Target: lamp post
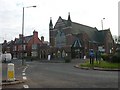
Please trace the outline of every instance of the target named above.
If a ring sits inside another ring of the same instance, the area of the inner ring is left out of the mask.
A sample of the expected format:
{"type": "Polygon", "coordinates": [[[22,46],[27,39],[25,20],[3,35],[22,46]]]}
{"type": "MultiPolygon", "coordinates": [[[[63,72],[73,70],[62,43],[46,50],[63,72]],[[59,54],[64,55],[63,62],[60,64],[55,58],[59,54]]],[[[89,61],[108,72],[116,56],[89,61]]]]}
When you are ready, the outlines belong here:
{"type": "Polygon", "coordinates": [[[101,21],[102,29],[103,31],[103,20],[105,19],[104,17],[101,21]]]}
{"type": "Polygon", "coordinates": [[[28,8],[35,7],[37,6],[30,6],[26,7],[23,7],[23,11],[22,22],[22,65],[26,64],[25,63],[23,58],[24,56],[24,46],[23,48],[24,40],[24,8],[28,8]]]}

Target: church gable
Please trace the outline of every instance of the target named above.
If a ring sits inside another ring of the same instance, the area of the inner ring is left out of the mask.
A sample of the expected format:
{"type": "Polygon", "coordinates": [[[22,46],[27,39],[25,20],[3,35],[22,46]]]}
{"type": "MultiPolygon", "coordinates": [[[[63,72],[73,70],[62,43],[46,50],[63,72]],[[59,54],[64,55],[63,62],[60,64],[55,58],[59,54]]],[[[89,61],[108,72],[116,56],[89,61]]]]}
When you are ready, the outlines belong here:
{"type": "Polygon", "coordinates": [[[75,40],[72,46],[72,47],[76,48],[75,47],[81,48],[79,47],[82,47],[82,45],[79,39],[78,39],[76,40],[75,40]]]}
{"type": "Polygon", "coordinates": [[[60,16],[56,23],[54,27],[55,29],[62,28],[66,27],[66,23],[65,22],[60,16]]]}

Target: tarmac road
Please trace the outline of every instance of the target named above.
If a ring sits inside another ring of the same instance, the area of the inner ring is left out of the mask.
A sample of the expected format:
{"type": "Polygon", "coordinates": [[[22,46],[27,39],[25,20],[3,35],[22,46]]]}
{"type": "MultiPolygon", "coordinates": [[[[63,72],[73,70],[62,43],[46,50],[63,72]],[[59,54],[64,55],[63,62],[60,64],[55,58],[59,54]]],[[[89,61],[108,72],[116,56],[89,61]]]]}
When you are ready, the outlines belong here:
{"type": "Polygon", "coordinates": [[[27,79],[28,80],[26,84],[30,87],[28,88],[118,88],[118,72],[112,71],[105,71],[87,70],[79,69],[72,67],[76,64],[74,63],[39,63],[35,62],[33,63],[29,63],[29,66],[27,70],[26,69],[27,79]]]}
{"type": "MultiPolygon", "coordinates": [[[[25,80],[26,78],[26,82],[18,85],[7,86],[3,88],[5,88],[39,88],[118,88],[118,72],[116,71],[106,71],[88,70],[80,69],[73,67],[74,65],[78,63],[78,60],[77,62],[67,63],[43,63],[36,61],[32,61],[34,62],[27,62],[27,66],[26,68],[22,68],[19,70],[15,69],[18,71],[16,73],[17,77],[24,77],[25,80]],[[24,72],[24,76],[23,74],[24,72]]],[[[18,65],[16,66],[20,66],[17,64],[21,62],[18,60],[14,63],[18,65]]]]}

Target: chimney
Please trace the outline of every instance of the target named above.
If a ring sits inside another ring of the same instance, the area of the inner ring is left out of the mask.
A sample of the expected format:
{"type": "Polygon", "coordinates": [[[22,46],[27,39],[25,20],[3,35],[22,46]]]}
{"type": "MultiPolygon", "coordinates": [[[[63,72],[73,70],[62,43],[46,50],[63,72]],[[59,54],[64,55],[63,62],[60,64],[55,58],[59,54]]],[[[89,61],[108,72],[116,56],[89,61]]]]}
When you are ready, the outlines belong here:
{"type": "Polygon", "coordinates": [[[33,32],[33,36],[38,38],[38,32],[34,30],[33,32]]]}
{"type": "Polygon", "coordinates": [[[4,43],[7,43],[7,40],[4,40],[4,43]]]}
{"type": "Polygon", "coordinates": [[[41,41],[44,42],[44,38],[45,37],[41,36],[41,41]]]}
{"type": "Polygon", "coordinates": [[[21,34],[19,34],[19,38],[22,38],[24,36],[21,34]]]}

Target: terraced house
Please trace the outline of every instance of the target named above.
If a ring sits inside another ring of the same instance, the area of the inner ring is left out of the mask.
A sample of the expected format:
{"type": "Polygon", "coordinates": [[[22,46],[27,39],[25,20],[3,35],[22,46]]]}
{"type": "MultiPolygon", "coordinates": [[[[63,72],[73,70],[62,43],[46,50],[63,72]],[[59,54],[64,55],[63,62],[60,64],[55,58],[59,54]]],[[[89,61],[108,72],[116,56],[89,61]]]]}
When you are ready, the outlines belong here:
{"type": "Polygon", "coordinates": [[[72,21],[71,18],[70,13],[68,14],[68,18],[67,20],[63,19],[60,15],[57,21],[53,27],[52,18],[50,18],[49,29],[49,33],[50,49],[51,52],[50,53],[53,59],[54,58],[62,58],[66,55],[70,55],[68,56],[72,58],[80,57],[80,58],[84,56],[84,55],[88,56],[88,53],[90,49],[93,49],[95,51],[100,50],[101,52],[110,53],[111,53],[114,48],[114,41],[111,34],[110,29],[103,30],[99,30],[95,27],[92,27],[77,23],[72,21]]]}
{"type": "Polygon", "coordinates": [[[46,50],[48,49],[46,49],[48,46],[48,42],[44,41],[44,37],[42,35],[40,40],[39,38],[38,35],[38,32],[34,30],[33,33],[33,35],[25,36],[21,36],[23,35],[19,34],[19,38],[15,38],[13,48],[13,57],[19,58],[24,57],[34,57],[39,59],[43,58],[42,59],[48,58],[46,57],[47,51],[46,50]],[[45,47],[43,48],[41,50],[41,47],[45,47]],[[23,39],[23,43],[22,41],[23,39]]]}

